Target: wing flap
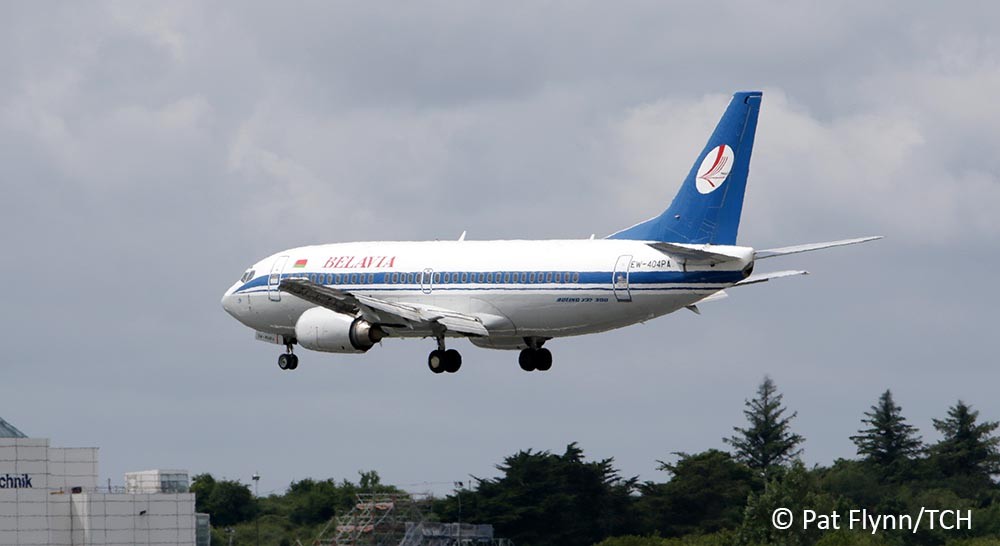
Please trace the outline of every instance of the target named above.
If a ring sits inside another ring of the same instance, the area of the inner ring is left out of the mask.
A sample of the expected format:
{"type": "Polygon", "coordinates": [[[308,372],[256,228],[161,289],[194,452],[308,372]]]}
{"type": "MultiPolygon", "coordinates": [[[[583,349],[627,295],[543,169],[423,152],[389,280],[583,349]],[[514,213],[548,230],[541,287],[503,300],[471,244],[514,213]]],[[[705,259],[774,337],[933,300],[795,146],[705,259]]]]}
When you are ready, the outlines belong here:
{"type": "Polygon", "coordinates": [[[770,249],[760,250],[755,252],[755,259],[762,259],[799,253],[863,243],[884,238],[881,236],[870,236],[865,237],[818,243],[813,243],[770,249]]]}

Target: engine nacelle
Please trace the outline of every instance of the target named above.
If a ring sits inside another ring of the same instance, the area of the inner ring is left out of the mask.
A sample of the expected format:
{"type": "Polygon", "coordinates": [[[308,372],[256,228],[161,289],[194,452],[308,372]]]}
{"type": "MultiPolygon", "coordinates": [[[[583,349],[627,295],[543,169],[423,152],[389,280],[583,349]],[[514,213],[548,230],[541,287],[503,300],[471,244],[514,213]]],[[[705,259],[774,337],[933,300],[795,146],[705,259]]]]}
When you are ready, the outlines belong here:
{"type": "Polygon", "coordinates": [[[383,338],[385,334],[381,329],[360,318],[355,318],[320,307],[314,307],[304,312],[297,321],[295,331],[298,343],[304,348],[317,351],[341,353],[364,353],[383,338]]]}

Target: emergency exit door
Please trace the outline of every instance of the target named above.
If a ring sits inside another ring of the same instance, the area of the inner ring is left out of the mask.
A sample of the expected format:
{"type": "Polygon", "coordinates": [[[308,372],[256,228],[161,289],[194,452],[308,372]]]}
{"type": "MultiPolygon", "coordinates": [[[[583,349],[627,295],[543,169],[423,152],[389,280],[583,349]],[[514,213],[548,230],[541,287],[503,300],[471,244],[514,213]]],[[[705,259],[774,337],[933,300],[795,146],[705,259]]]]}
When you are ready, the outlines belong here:
{"type": "Polygon", "coordinates": [[[629,284],[629,273],[632,260],[632,255],[622,255],[617,260],[613,274],[612,281],[614,294],[618,302],[628,302],[632,301],[629,284]]]}

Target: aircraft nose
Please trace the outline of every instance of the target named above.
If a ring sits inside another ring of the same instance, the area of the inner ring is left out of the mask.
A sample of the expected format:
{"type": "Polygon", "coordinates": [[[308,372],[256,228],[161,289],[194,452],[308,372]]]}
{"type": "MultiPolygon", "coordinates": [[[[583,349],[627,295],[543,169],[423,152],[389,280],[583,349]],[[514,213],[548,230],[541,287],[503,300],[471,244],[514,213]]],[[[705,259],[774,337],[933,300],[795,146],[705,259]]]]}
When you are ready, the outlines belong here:
{"type": "Polygon", "coordinates": [[[235,318],[237,316],[235,306],[233,300],[235,296],[233,294],[235,286],[227,290],[221,299],[221,304],[224,310],[229,314],[235,318]]]}

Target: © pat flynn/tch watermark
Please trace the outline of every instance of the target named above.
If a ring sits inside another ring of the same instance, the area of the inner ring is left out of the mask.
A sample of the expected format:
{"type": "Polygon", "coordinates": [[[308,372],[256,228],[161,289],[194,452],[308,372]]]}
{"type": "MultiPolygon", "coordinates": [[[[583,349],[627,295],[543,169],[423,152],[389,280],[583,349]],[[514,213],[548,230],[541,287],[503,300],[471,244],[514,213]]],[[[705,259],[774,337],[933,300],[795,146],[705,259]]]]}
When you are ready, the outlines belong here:
{"type": "Polygon", "coordinates": [[[932,530],[936,529],[947,530],[972,530],[972,510],[932,509],[922,507],[917,514],[877,514],[866,509],[852,509],[843,514],[839,512],[821,513],[807,508],[797,512],[787,508],[776,508],[771,515],[771,524],[775,529],[786,530],[796,527],[801,529],[838,530],[843,529],[868,531],[872,534],[885,531],[908,531],[915,533],[920,529],[932,530]]]}

